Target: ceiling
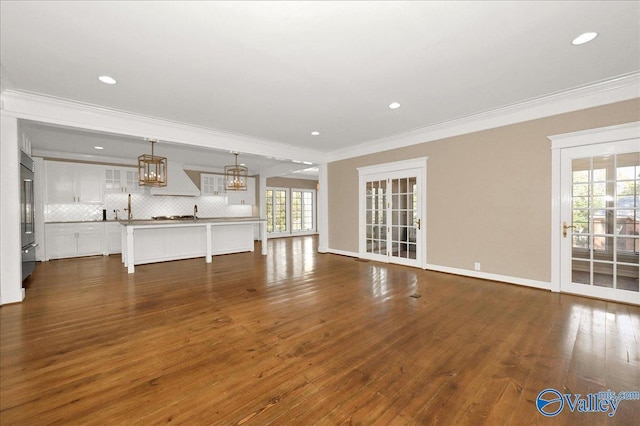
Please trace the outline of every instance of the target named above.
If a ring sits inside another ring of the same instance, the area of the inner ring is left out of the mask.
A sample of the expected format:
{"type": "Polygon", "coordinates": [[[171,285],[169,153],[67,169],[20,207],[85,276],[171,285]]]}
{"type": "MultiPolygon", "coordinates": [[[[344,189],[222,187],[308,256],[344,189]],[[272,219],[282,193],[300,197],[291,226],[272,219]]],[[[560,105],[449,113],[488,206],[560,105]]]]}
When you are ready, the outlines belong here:
{"type": "MultiPolygon", "coordinates": [[[[481,2],[419,1],[371,2],[366,1],[300,2],[182,2],[4,1],[0,2],[0,58],[5,88],[75,101],[283,144],[328,153],[490,110],[638,72],[640,68],[640,1],[481,2]],[[600,35],[588,45],[572,46],[571,40],[585,31],[597,31],[600,35]],[[117,85],[104,85],[96,77],[107,74],[118,80],[117,85]],[[390,102],[400,102],[401,108],[389,109],[390,102]]],[[[51,149],[51,139],[32,139],[36,148],[51,149]]],[[[181,148],[192,164],[202,151],[181,148]]],[[[39,132],[63,132],[35,125],[39,132]]],[[[145,149],[139,138],[135,156],[145,149]]],[[[225,151],[223,163],[228,163],[229,155],[225,151]]],[[[82,149],[87,143],[69,149],[82,149]]]]}

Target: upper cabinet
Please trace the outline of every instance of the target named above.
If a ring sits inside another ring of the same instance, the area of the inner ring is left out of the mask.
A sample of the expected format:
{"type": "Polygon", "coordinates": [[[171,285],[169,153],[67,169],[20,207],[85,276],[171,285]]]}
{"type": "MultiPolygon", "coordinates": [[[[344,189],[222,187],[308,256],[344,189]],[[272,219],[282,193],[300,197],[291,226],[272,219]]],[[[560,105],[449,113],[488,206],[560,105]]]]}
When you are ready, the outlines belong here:
{"type": "Polygon", "coordinates": [[[251,177],[247,177],[247,191],[226,191],[228,205],[255,205],[256,201],[255,186],[256,188],[255,178],[251,177]]]}
{"type": "Polygon", "coordinates": [[[130,193],[143,193],[144,187],[139,185],[138,180],[138,173],[136,168],[126,167],[112,167],[110,166],[105,168],[104,172],[105,174],[105,191],[111,193],[117,192],[130,193]]]}
{"type": "Polygon", "coordinates": [[[88,204],[102,204],[104,201],[104,191],[103,166],[76,163],[52,161],[45,161],[46,179],[46,204],[71,204],[75,203],[88,204]]]}
{"type": "Polygon", "coordinates": [[[206,196],[225,196],[225,181],[223,175],[215,174],[211,174],[201,173],[200,177],[201,183],[201,195],[206,196]]]}
{"type": "Polygon", "coordinates": [[[203,173],[200,175],[201,181],[201,196],[225,196],[228,205],[255,205],[256,201],[255,190],[256,185],[254,177],[247,177],[247,191],[227,191],[225,187],[225,179],[223,174],[211,174],[203,173]]]}

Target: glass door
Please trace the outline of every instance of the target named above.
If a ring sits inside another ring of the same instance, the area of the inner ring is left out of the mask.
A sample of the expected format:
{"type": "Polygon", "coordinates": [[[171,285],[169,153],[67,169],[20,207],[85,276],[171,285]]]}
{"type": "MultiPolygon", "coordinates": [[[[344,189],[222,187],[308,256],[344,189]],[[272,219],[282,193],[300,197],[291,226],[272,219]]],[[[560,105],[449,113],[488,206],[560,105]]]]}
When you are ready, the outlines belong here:
{"type": "Polygon", "coordinates": [[[287,199],[288,191],[287,189],[273,188],[266,189],[266,213],[267,225],[266,223],[267,232],[273,234],[278,234],[287,233],[289,229],[288,222],[289,222],[287,212],[287,199]]]}
{"type": "Polygon", "coordinates": [[[373,174],[362,180],[364,198],[364,215],[361,248],[361,256],[373,260],[396,263],[411,266],[422,266],[423,253],[421,192],[420,185],[422,173],[421,168],[401,171],[373,174]]]}
{"type": "Polygon", "coordinates": [[[565,149],[561,153],[562,210],[561,275],[561,291],[576,293],[588,296],[631,303],[640,303],[639,274],[640,189],[640,156],[638,140],[633,140],[565,149]]]}
{"type": "Polygon", "coordinates": [[[417,180],[415,176],[390,179],[391,185],[391,202],[390,206],[391,228],[391,245],[389,255],[394,258],[398,263],[406,263],[406,261],[415,261],[417,258],[417,234],[421,227],[420,219],[418,215],[418,203],[417,180]]]}
{"type": "Polygon", "coordinates": [[[387,178],[375,178],[365,182],[366,205],[365,234],[366,238],[365,249],[368,258],[387,262],[387,212],[388,208],[387,195],[387,178]]]}

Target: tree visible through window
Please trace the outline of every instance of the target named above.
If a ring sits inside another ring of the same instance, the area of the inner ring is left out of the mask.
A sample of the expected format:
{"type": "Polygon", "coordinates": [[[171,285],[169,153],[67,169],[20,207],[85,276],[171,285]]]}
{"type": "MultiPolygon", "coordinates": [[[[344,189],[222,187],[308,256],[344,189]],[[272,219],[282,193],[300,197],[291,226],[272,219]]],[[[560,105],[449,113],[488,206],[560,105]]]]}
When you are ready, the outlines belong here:
{"type": "Polygon", "coordinates": [[[292,190],[292,228],[293,232],[311,231],[314,229],[313,218],[314,207],[313,202],[313,191],[292,190]]]}
{"type": "Polygon", "coordinates": [[[281,189],[267,189],[266,194],[266,204],[267,232],[272,233],[287,232],[287,190],[281,189]]]}

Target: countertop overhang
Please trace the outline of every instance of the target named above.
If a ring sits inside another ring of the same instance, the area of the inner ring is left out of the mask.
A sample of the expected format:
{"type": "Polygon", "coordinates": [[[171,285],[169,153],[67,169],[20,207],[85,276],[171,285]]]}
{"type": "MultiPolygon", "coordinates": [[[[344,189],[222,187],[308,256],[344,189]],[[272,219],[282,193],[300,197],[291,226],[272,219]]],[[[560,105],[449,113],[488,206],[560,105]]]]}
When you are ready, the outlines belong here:
{"type": "Polygon", "coordinates": [[[141,226],[164,225],[195,225],[218,224],[245,223],[259,223],[266,222],[266,219],[262,219],[258,217],[215,217],[211,218],[184,219],[153,220],[155,219],[122,220],[118,222],[125,226],[141,226]]]}

